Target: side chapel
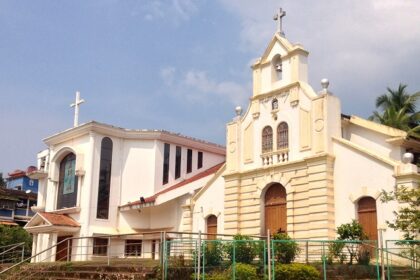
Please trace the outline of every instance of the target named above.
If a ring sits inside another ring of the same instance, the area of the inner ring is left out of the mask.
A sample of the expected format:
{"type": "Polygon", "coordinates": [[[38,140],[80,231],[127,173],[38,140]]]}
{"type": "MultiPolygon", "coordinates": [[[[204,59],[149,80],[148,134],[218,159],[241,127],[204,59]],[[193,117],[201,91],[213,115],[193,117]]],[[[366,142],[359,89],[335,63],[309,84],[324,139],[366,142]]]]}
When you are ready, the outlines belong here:
{"type": "MultiPolygon", "coordinates": [[[[384,204],[379,200],[381,190],[393,190],[395,186],[418,187],[420,176],[418,168],[412,161],[420,152],[420,140],[409,136],[406,132],[372,122],[356,116],[342,114],[339,99],[328,90],[328,80],[322,80],[320,91],[315,91],[308,83],[308,52],[299,44],[291,44],[279,29],[272,38],[262,56],[252,65],[253,91],[248,108],[244,113],[238,107],[234,119],[227,124],[226,148],[211,143],[164,131],[129,130],[95,122],[86,123],[44,139],[48,149],[38,154],[38,170],[31,173],[30,177],[39,179],[38,205],[31,208],[37,213],[24,228],[34,235],[33,255],[69,236],[94,236],[154,231],[171,231],[263,235],[278,232],[286,232],[294,239],[335,239],[336,227],[355,218],[362,224],[370,239],[377,239],[378,228],[384,228],[386,220],[393,220],[393,212],[399,205],[395,202],[384,204]]],[[[133,241],[123,237],[117,241],[121,252],[112,252],[120,256],[130,255],[133,241]]],[[[92,244],[72,244],[75,250],[93,250],[91,245],[107,245],[108,240],[97,237],[92,244]]],[[[156,236],[140,240],[144,252],[156,252],[156,236]]],[[[384,234],[384,239],[399,239],[401,234],[388,228],[384,234]]],[[[105,253],[86,251],[79,255],[66,257],[80,259],[85,256],[105,253]]]]}

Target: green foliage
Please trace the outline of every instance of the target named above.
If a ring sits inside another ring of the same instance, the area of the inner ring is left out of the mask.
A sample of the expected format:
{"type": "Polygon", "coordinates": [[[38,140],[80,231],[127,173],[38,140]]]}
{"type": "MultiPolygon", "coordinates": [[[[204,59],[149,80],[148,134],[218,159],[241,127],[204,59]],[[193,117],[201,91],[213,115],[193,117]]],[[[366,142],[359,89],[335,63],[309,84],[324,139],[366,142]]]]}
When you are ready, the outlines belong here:
{"type": "Polygon", "coordinates": [[[340,225],[337,229],[337,234],[339,235],[338,239],[341,240],[365,240],[367,237],[363,230],[362,226],[356,220],[352,220],[352,222],[350,223],[340,225]]]}
{"type": "Polygon", "coordinates": [[[204,253],[204,261],[202,258],[202,263],[203,263],[205,267],[211,267],[220,266],[223,260],[224,253],[223,248],[223,247],[220,241],[215,240],[215,241],[208,242],[204,243],[203,249],[204,253]]]}
{"type": "Polygon", "coordinates": [[[337,228],[338,240],[351,241],[344,244],[349,254],[350,258],[349,263],[352,264],[354,259],[359,262],[359,256],[358,254],[359,248],[362,243],[361,241],[367,239],[367,235],[364,232],[362,227],[355,219],[351,223],[343,224],[337,228]]]}
{"type": "Polygon", "coordinates": [[[394,211],[395,219],[393,222],[387,221],[388,226],[393,229],[403,231],[405,240],[413,240],[419,238],[420,228],[420,188],[413,188],[399,187],[394,191],[388,192],[382,191],[381,201],[386,203],[392,201],[397,201],[400,203],[400,207],[398,211],[394,211]]]}
{"type": "Polygon", "coordinates": [[[389,126],[406,131],[410,134],[417,136],[420,136],[420,114],[416,109],[416,104],[420,97],[420,92],[412,94],[407,93],[406,90],[407,85],[399,84],[398,90],[394,90],[388,87],[386,93],[377,97],[376,102],[376,107],[379,111],[374,111],[370,119],[389,126]]]}
{"type": "Polygon", "coordinates": [[[249,264],[239,263],[237,263],[235,267],[235,279],[248,280],[258,280],[259,278],[257,275],[257,268],[249,264]]]}
{"type": "Polygon", "coordinates": [[[6,182],[3,176],[3,174],[4,173],[0,172],[0,187],[5,187],[6,186],[6,182]]]}
{"type": "MultiPolygon", "coordinates": [[[[259,280],[260,278],[257,273],[257,269],[255,266],[248,264],[240,263],[236,263],[235,268],[235,279],[246,280],[259,280]]],[[[208,280],[228,280],[232,279],[233,271],[233,267],[232,265],[229,269],[221,271],[219,270],[215,270],[210,273],[206,274],[205,279],[208,280]]]]}
{"type": "Polygon", "coordinates": [[[281,240],[281,242],[274,242],[273,247],[275,253],[275,257],[278,262],[280,263],[287,264],[291,263],[295,258],[297,254],[299,254],[301,250],[298,245],[298,243],[292,240],[291,239],[286,233],[278,233],[273,235],[273,240],[281,240]]]}
{"type": "Polygon", "coordinates": [[[2,246],[14,244],[24,242],[25,244],[25,250],[29,250],[30,252],[32,245],[32,238],[30,234],[25,230],[21,227],[15,226],[8,226],[0,225],[0,246],[2,246]]]}
{"type": "MultiPolygon", "coordinates": [[[[185,260],[185,259],[183,255],[180,255],[171,257],[170,258],[168,262],[167,275],[167,279],[190,279],[192,276],[194,272],[194,267],[190,260],[185,260]]],[[[160,277],[159,273],[161,273],[161,266],[157,271],[157,275],[160,277]]]]}
{"type": "Polygon", "coordinates": [[[371,254],[368,248],[364,247],[365,246],[360,246],[357,257],[357,260],[358,264],[365,265],[369,265],[371,256],[371,254]]]}
{"type": "Polygon", "coordinates": [[[234,240],[225,245],[225,251],[229,258],[232,262],[234,261],[240,263],[251,263],[257,255],[259,250],[260,246],[258,246],[258,242],[252,241],[251,237],[244,235],[238,234],[234,236],[234,240]]]}
{"type": "Polygon", "coordinates": [[[320,279],[320,273],[317,269],[312,266],[303,264],[299,264],[296,263],[292,264],[280,264],[275,266],[275,279],[278,280],[316,280],[320,279]]]}
{"type": "Polygon", "coordinates": [[[328,246],[328,251],[327,262],[328,264],[332,264],[336,258],[342,265],[346,259],[347,258],[345,253],[343,253],[343,250],[345,246],[345,243],[343,242],[330,242],[328,246]]]}

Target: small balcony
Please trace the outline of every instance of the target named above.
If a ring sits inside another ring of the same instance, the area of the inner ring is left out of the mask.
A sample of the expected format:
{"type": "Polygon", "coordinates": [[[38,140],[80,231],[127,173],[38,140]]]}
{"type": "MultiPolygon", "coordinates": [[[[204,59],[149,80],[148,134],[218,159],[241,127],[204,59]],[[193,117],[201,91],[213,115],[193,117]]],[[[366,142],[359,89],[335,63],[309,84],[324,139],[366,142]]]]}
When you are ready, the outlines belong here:
{"type": "Polygon", "coordinates": [[[287,148],[283,149],[281,149],[274,151],[266,152],[261,154],[262,164],[263,166],[267,166],[280,163],[288,162],[289,160],[289,149],[287,148]]]}

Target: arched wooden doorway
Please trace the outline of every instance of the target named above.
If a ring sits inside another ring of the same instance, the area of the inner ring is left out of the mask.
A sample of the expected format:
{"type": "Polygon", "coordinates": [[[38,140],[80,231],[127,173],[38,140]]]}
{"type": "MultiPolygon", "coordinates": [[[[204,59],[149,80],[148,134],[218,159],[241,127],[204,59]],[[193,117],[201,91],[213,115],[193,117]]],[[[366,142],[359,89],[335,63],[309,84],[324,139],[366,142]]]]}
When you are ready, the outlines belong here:
{"type": "Polygon", "coordinates": [[[216,239],[217,229],[217,218],[215,215],[211,215],[207,217],[207,233],[209,233],[209,236],[208,234],[207,239],[212,239],[210,240],[216,239]]]}
{"type": "Polygon", "coordinates": [[[265,215],[265,230],[264,235],[269,228],[271,234],[279,232],[287,232],[287,222],[286,199],[286,191],[284,187],[279,183],[275,183],[268,188],[265,194],[265,207],[264,211],[265,215]]]}
{"type": "Polygon", "coordinates": [[[364,231],[367,235],[369,240],[378,240],[377,225],[377,221],[376,200],[371,197],[364,197],[359,200],[357,205],[358,217],[359,222],[362,226],[364,231]]]}

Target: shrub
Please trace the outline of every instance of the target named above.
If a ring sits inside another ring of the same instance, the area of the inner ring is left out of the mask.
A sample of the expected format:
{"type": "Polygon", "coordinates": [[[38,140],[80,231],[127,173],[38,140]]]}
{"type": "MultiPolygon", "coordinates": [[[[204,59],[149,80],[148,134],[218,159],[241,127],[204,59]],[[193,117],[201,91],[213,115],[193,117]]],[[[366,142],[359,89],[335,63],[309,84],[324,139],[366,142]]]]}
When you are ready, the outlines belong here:
{"type": "Polygon", "coordinates": [[[275,266],[275,279],[278,280],[318,280],[320,277],[320,272],[315,268],[309,265],[301,264],[280,264],[275,266]]]}
{"type": "MultiPolygon", "coordinates": [[[[256,280],[260,279],[257,274],[257,268],[249,264],[240,263],[236,263],[235,268],[235,279],[244,280],[256,280]]],[[[210,273],[206,274],[205,279],[208,280],[228,280],[232,279],[233,271],[233,267],[232,265],[229,269],[222,271],[213,271],[210,273]]]]}
{"type": "Polygon", "coordinates": [[[291,239],[286,233],[278,233],[273,235],[273,240],[282,240],[282,242],[274,242],[273,248],[274,246],[275,257],[277,261],[281,263],[288,264],[292,262],[295,258],[296,256],[301,250],[296,242],[292,240],[291,239]]]}
{"type": "Polygon", "coordinates": [[[362,242],[361,241],[367,239],[367,235],[364,232],[362,227],[356,220],[352,220],[352,223],[343,224],[337,227],[338,240],[347,240],[352,241],[345,244],[345,246],[348,252],[350,257],[349,264],[352,264],[354,258],[359,263],[359,256],[357,252],[362,242]]]}
{"type": "Polygon", "coordinates": [[[346,256],[345,253],[342,252],[344,247],[345,247],[345,243],[343,242],[333,242],[328,244],[328,253],[327,262],[328,264],[332,264],[334,260],[334,259],[338,258],[340,263],[342,264],[346,260],[346,256]]]}
{"type": "Polygon", "coordinates": [[[258,242],[252,241],[250,237],[245,235],[238,234],[234,236],[234,241],[225,245],[225,251],[232,263],[234,260],[238,263],[246,263],[250,264],[258,254],[258,242]],[[235,249],[235,254],[232,253],[235,249]]]}
{"type": "Polygon", "coordinates": [[[235,279],[248,280],[258,280],[259,278],[257,275],[257,268],[249,264],[239,263],[237,263],[235,267],[235,279]]]}
{"type": "Polygon", "coordinates": [[[203,249],[204,253],[204,262],[202,258],[202,263],[206,266],[210,266],[214,267],[216,266],[220,266],[223,260],[224,253],[223,251],[223,247],[220,241],[212,241],[210,242],[206,242],[203,249]]]}
{"type": "Polygon", "coordinates": [[[368,265],[370,262],[370,252],[368,248],[360,247],[359,252],[358,250],[358,255],[357,260],[358,264],[364,265],[368,265]]]}

